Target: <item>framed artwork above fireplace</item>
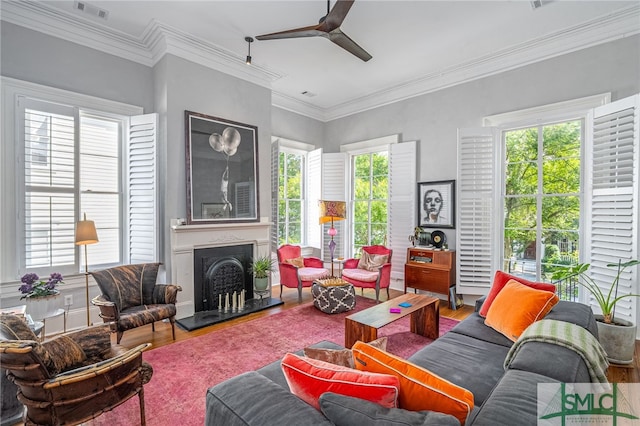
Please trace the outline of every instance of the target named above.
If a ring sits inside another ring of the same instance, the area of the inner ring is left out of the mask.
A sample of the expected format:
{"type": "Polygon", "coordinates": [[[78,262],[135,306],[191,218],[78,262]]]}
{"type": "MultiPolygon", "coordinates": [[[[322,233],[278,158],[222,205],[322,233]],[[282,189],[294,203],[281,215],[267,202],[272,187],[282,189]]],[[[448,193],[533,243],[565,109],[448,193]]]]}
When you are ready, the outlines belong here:
{"type": "Polygon", "coordinates": [[[238,222],[259,222],[258,173],[258,144],[257,127],[250,125],[185,110],[187,206],[187,224],[238,222]]]}

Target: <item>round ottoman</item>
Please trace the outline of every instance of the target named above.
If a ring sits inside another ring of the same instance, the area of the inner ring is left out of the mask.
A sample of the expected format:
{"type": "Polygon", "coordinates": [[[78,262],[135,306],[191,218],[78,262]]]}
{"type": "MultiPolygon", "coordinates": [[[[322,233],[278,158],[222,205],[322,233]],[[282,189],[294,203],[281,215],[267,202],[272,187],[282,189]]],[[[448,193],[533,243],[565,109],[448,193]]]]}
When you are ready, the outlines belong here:
{"type": "Polygon", "coordinates": [[[311,290],[314,306],[321,311],[328,314],[332,314],[350,311],[355,307],[355,290],[353,285],[349,283],[338,285],[324,286],[314,282],[312,285],[311,290]]]}

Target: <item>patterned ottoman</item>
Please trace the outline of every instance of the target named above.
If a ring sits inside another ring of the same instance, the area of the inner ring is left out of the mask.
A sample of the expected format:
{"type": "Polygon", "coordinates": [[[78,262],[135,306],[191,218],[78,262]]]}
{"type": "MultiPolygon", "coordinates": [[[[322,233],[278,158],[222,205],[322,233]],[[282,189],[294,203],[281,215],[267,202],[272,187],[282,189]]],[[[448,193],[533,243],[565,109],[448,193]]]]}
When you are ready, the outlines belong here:
{"type": "Polygon", "coordinates": [[[332,314],[350,311],[354,308],[356,303],[354,286],[350,283],[344,282],[344,284],[334,285],[323,285],[315,281],[311,288],[314,306],[321,311],[328,314],[332,314]]]}

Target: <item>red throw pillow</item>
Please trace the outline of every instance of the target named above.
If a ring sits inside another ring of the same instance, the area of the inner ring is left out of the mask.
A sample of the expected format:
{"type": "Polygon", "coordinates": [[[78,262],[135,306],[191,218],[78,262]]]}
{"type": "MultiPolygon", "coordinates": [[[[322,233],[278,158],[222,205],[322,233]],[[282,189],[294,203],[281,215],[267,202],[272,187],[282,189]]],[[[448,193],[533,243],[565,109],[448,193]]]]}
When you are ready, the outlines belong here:
{"type": "Polygon", "coordinates": [[[398,378],[389,374],[381,374],[361,371],[289,353],[282,359],[282,368],[291,392],[320,411],[319,398],[324,392],[332,392],[343,395],[356,397],[376,403],[388,408],[396,408],[400,384],[398,378]]]}
{"type": "Polygon", "coordinates": [[[555,293],[556,289],[554,284],[529,281],[523,278],[511,275],[502,271],[496,271],[492,287],[485,300],[479,312],[480,317],[486,318],[488,312],[491,305],[500,291],[501,291],[509,280],[514,280],[529,287],[536,289],[555,293]]]}

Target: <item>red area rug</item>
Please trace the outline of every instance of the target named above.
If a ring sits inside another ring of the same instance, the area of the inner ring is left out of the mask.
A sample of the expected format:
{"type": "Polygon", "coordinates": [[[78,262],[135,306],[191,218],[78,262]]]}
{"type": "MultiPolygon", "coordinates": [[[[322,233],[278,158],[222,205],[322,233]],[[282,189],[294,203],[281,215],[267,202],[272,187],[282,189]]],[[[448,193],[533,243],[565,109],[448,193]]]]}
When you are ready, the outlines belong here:
{"type": "MultiPolygon", "coordinates": [[[[152,426],[176,425],[187,426],[204,424],[205,396],[208,388],[227,379],[244,372],[258,369],[283,357],[286,353],[295,351],[325,339],[344,346],[344,318],[348,315],[375,305],[375,300],[357,296],[356,309],[346,313],[331,315],[322,313],[310,303],[275,314],[145,352],[142,358],[154,367],[153,379],[145,386],[145,406],[147,425],[152,426]]],[[[409,332],[409,316],[380,329],[379,336],[389,336],[387,350],[405,359],[433,340],[409,332]]],[[[120,406],[88,423],[93,425],[128,426],[139,423],[139,411],[138,398],[134,397],[120,406]]],[[[440,323],[440,336],[450,330],[458,321],[441,316],[440,323]]]]}

